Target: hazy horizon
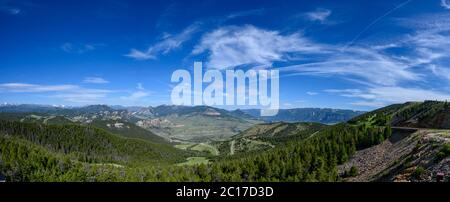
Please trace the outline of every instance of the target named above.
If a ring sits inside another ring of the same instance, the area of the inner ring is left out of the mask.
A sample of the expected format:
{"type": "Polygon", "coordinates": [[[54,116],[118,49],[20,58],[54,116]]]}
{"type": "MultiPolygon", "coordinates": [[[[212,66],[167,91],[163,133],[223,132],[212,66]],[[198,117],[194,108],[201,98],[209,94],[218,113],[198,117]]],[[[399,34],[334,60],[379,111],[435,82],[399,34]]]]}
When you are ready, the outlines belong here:
{"type": "MultiPolygon", "coordinates": [[[[4,102],[6,103],[1,103],[0,106],[6,106],[11,105],[9,106],[26,105],[47,106],[53,107],[68,108],[80,108],[90,106],[100,105],[104,105],[110,107],[123,107],[127,108],[136,107],[141,107],[143,108],[148,107],[169,106],[174,106],[195,107],[201,107],[203,106],[215,108],[222,109],[230,111],[231,110],[258,110],[261,108],[249,106],[244,106],[240,108],[238,105],[236,109],[234,105],[232,108],[228,108],[223,106],[219,106],[199,105],[175,105],[171,104],[149,105],[120,105],[99,103],[95,103],[83,105],[64,105],[48,104],[26,103],[8,103],[4,102]]],[[[286,110],[293,109],[326,109],[341,110],[345,110],[358,111],[365,112],[365,110],[358,110],[342,108],[319,107],[318,107],[295,107],[291,108],[279,108],[283,110],[288,109],[286,110]]]]}

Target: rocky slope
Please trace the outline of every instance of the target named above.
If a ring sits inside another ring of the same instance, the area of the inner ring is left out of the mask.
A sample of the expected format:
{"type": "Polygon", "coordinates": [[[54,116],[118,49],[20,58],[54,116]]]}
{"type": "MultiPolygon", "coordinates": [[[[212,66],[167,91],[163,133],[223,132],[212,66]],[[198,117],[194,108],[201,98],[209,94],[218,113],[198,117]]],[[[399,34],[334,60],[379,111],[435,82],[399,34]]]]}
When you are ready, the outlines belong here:
{"type": "Polygon", "coordinates": [[[380,144],[358,151],[351,158],[351,159],[342,165],[338,166],[338,170],[344,181],[448,181],[450,176],[450,106],[447,102],[433,101],[426,101],[422,102],[409,102],[401,104],[394,104],[359,116],[349,121],[350,124],[387,125],[392,126],[393,130],[392,136],[380,144]]]}
{"type": "Polygon", "coordinates": [[[351,159],[342,165],[338,166],[338,170],[344,181],[436,181],[436,176],[440,173],[444,175],[444,180],[447,180],[450,175],[450,157],[448,151],[444,151],[450,144],[450,130],[421,129],[417,130],[404,128],[398,129],[394,128],[393,135],[387,140],[378,145],[362,150],[356,152],[351,159]],[[359,172],[354,176],[345,176],[345,173],[350,171],[353,166],[359,172]]]}

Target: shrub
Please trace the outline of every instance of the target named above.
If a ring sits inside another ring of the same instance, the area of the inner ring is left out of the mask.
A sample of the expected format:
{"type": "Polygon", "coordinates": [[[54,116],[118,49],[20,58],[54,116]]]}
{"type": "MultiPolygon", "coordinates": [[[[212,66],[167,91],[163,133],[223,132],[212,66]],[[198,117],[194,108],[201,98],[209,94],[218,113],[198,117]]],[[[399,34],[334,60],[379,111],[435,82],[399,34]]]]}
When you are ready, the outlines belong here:
{"type": "Polygon", "coordinates": [[[423,167],[419,166],[418,167],[417,166],[415,170],[412,175],[412,176],[417,179],[418,178],[419,178],[425,173],[425,169],[423,167]]]}
{"type": "Polygon", "coordinates": [[[436,160],[439,161],[440,161],[450,155],[450,144],[444,144],[437,154],[436,155],[436,160]]]}
{"type": "Polygon", "coordinates": [[[358,171],[357,167],[353,166],[352,166],[349,171],[348,174],[350,177],[354,177],[358,175],[358,171]]]}

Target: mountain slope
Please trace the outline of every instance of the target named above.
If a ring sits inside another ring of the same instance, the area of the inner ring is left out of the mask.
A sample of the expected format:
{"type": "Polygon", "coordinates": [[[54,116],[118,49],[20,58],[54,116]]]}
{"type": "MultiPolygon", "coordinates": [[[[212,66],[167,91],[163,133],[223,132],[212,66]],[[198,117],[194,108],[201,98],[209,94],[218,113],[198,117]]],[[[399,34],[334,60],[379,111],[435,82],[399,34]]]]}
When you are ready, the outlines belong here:
{"type": "Polygon", "coordinates": [[[245,154],[246,153],[258,151],[262,151],[277,147],[292,141],[300,141],[306,138],[324,128],[325,128],[325,125],[318,123],[291,123],[279,122],[277,123],[271,123],[257,124],[225,141],[217,141],[212,143],[219,151],[223,155],[245,154]]]}
{"type": "Polygon", "coordinates": [[[356,152],[349,161],[339,166],[339,171],[346,181],[436,181],[438,173],[450,173],[450,129],[450,109],[447,102],[431,101],[426,101],[422,102],[410,102],[392,105],[365,114],[348,121],[352,124],[363,125],[393,125],[393,136],[379,144],[356,152]],[[344,174],[352,168],[359,171],[350,176],[344,174]]]}
{"type": "Polygon", "coordinates": [[[246,119],[234,116],[229,111],[206,106],[195,106],[191,107],[185,106],[179,106],[163,105],[153,108],[145,108],[132,114],[143,119],[135,123],[139,126],[147,129],[159,135],[167,138],[194,141],[219,140],[233,136],[257,123],[261,123],[261,121],[246,119]]]}
{"type": "Polygon", "coordinates": [[[153,143],[137,139],[122,138],[107,132],[101,129],[72,124],[60,125],[51,125],[31,123],[26,123],[6,121],[0,121],[0,133],[4,136],[17,138],[28,141],[36,145],[40,145],[53,152],[68,155],[80,160],[88,162],[108,162],[122,164],[134,164],[157,163],[159,164],[172,163],[183,159],[184,153],[180,150],[176,149],[169,145],[153,143]]]}
{"type": "Polygon", "coordinates": [[[402,104],[396,104],[381,108],[354,118],[348,122],[351,123],[363,122],[371,119],[372,122],[379,124],[384,124],[385,121],[388,121],[390,125],[395,126],[403,127],[424,128],[429,128],[450,129],[450,106],[447,102],[433,101],[426,101],[422,102],[409,102],[402,104]],[[377,117],[388,117],[390,120],[382,120],[377,117]]]}
{"type": "Polygon", "coordinates": [[[301,136],[310,134],[320,130],[326,126],[324,124],[316,123],[310,123],[302,122],[294,123],[279,122],[275,123],[269,123],[259,124],[252,127],[248,129],[233,137],[234,138],[242,138],[242,137],[255,139],[262,138],[273,138],[273,139],[286,137],[293,136],[301,136]]]}
{"type": "Polygon", "coordinates": [[[260,115],[260,111],[256,109],[252,109],[242,110],[244,112],[252,116],[265,121],[274,122],[278,122],[282,121],[287,122],[315,122],[327,124],[332,124],[346,121],[354,117],[363,113],[365,113],[361,111],[347,110],[336,109],[320,108],[296,108],[292,109],[280,109],[277,115],[273,116],[264,117],[260,115]]]}
{"type": "Polygon", "coordinates": [[[34,123],[52,125],[79,124],[79,125],[92,126],[103,129],[117,135],[130,138],[137,138],[145,140],[156,143],[168,143],[168,141],[161,137],[147,130],[137,126],[134,124],[120,118],[110,118],[103,117],[87,118],[92,116],[96,116],[98,115],[87,114],[77,115],[78,119],[71,118],[58,115],[51,115],[43,113],[0,113],[0,120],[13,121],[17,121],[25,123],[34,123]]]}
{"type": "Polygon", "coordinates": [[[26,113],[30,112],[39,113],[56,113],[63,110],[65,109],[61,107],[59,107],[48,105],[43,105],[27,104],[13,105],[9,104],[7,105],[0,105],[0,112],[5,113],[26,113]]]}
{"type": "Polygon", "coordinates": [[[394,129],[392,137],[377,145],[358,151],[346,162],[338,167],[339,173],[344,176],[344,181],[420,181],[427,182],[436,181],[436,175],[439,173],[450,173],[450,130],[423,129],[417,130],[394,129]],[[354,176],[345,176],[345,172],[349,171],[353,166],[359,171],[354,176]]]}
{"type": "Polygon", "coordinates": [[[111,133],[120,135],[121,136],[129,138],[137,138],[149,141],[155,143],[168,143],[168,141],[162,137],[157,135],[150,131],[142,128],[131,123],[121,120],[114,121],[112,120],[95,120],[89,124],[96,127],[101,128],[111,133]]]}

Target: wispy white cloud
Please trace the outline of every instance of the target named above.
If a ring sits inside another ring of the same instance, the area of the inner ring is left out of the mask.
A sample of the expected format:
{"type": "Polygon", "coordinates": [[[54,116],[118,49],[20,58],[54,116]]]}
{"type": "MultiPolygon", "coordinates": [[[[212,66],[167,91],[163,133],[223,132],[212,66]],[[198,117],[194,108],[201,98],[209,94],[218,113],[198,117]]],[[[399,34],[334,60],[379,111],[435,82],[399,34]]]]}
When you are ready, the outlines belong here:
{"type": "Polygon", "coordinates": [[[194,23],[186,28],[180,33],[173,35],[166,34],[161,40],[144,51],[136,50],[138,49],[133,49],[127,54],[125,56],[139,60],[157,59],[157,55],[166,54],[176,49],[182,47],[183,43],[190,39],[194,33],[198,31],[200,24],[198,23],[194,23]]]}
{"type": "Polygon", "coordinates": [[[405,102],[412,101],[435,100],[450,100],[450,94],[447,93],[429,89],[402,87],[395,86],[391,87],[377,87],[369,88],[364,90],[358,89],[329,89],[324,91],[330,93],[335,93],[345,97],[359,98],[364,100],[357,101],[352,103],[353,105],[362,106],[367,106],[376,107],[383,106],[388,104],[405,102]]]}
{"type": "Polygon", "coordinates": [[[314,11],[308,12],[303,15],[309,20],[312,21],[318,21],[316,22],[324,23],[327,19],[332,13],[332,11],[328,9],[319,8],[314,11]]]}
{"type": "Polygon", "coordinates": [[[411,2],[413,0],[406,0],[392,8],[376,18],[370,23],[361,30],[346,46],[345,48],[352,46],[353,46],[356,41],[366,32],[373,26],[388,16],[393,13],[397,10],[403,7],[411,2]]]}
{"type": "Polygon", "coordinates": [[[450,68],[446,68],[434,65],[435,64],[432,64],[427,67],[431,70],[431,72],[434,74],[439,77],[441,77],[447,79],[449,82],[450,80],[450,68]]]}
{"type": "Polygon", "coordinates": [[[422,16],[416,18],[399,20],[400,24],[409,28],[413,29],[413,32],[394,42],[368,47],[363,51],[361,46],[356,45],[343,51],[350,53],[345,57],[357,59],[350,63],[343,63],[338,66],[342,68],[332,68],[340,63],[335,57],[327,58],[326,62],[320,63],[322,65],[312,64],[299,65],[296,69],[309,73],[330,75],[332,73],[341,74],[345,72],[350,75],[358,75],[366,80],[368,85],[360,86],[360,89],[330,89],[325,91],[329,93],[334,93],[344,97],[348,97],[360,99],[350,104],[357,106],[379,107],[389,104],[410,101],[437,100],[450,100],[450,93],[444,88],[437,87],[437,89],[426,85],[428,83],[432,85],[440,78],[450,81],[450,69],[447,64],[450,58],[450,21],[447,14],[434,15],[422,16]],[[395,55],[388,51],[391,49],[403,50],[395,55]],[[422,87],[411,87],[410,81],[414,81],[416,86],[422,87]],[[417,81],[422,81],[421,85],[417,85],[417,81]],[[361,68],[354,69],[355,65],[361,68]],[[369,63],[363,62],[369,59],[369,63]]]}
{"type": "Polygon", "coordinates": [[[12,15],[16,15],[20,14],[22,10],[20,8],[8,7],[4,7],[0,8],[0,10],[4,12],[12,15]]]}
{"type": "Polygon", "coordinates": [[[448,76],[450,72],[450,68],[447,63],[450,59],[450,14],[446,13],[444,14],[432,14],[424,15],[411,19],[400,19],[398,24],[405,26],[414,30],[414,33],[408,35],[401,40],[397,41],[395,46],[402,48],[407,48],[410,50],[407,54],[401,56],[403,60],[409,63],[409,66],[424,67],[436,76],[439,77],[444,78],[450,81],[450,76],[448,76]]]}
{"type": "Polygon", "coordinates": [[[0,92],[28,92],[32,93],[39,92],[52,92],[65,91],[78,89],[79,87],[75,85],[40,85],[36,84],[18,83],[3,83],[5,84],[0,84],[0,92]]]}
{"type": "MultiPolygon", "coordinates": [[[[206,53],[208,57],[207,66],[221,69],[243,65],[263,66],[270,67],[276,62],[282,62],[290,65],[278,68],[285,75],[306,75],[338,77],[360,84],[359,89],[329,90],[327,92],[358,99],[361,99],[352,103],[359,106],[379,106],[390,103],[415,100],[434,99],[448,99],[448,92],[435,85],[435,79],[446,79],[450,81],[450,68],[447,63],[450,59],[450,14],[439,14],[433,16],[429,16],[400,20],[398,25],[407,26],[413,31],[400,37],[393,41],[366,41],[362,43],[352,43],[351,47],[344,44],[332,44],[318,43],[304,36],[300,32],[287,34],[274,30],[268,30],[255,27],[251,25],[222,27],[204,35],[199,44],[193,49],[192,54],[206,53]],[[400,50],[392,52],[393,49],[400,50]]],[[[406,1],[391,10],[396,10],[411,1],[406,1]]]]}
{"type": "Polygon", "coordinates": [[[83,81],[83,83],[101,84],[109,83],[110,82],[104,79],[105,78],[97,77],[86,77],[83,81]]]}
{"type": "Polygon", "coordinates": [[[258,15],[262,15],[265,11],[266,10],[262,8],[260,9],[254,9],[242,11],[237,12],[230,14],[225,18],[229,19],[232,19],[242,17],[258,15]]]}
{"type": "Polygon", "coordinates": [[[305,93],[312,96],[314,95],[317,95],[319,93],[315,92],[311,92],[309,91],[305,93]]]}
{"type": "Polygon", "coordinates": [[[146,97],[150,94],[148,92],[140,91],[136,91],[138,92],[133,92],[130,96],[126,97],[122,97],[123,99],[132,100],[136,100],[140,99],[144,97],[146,97]]]}
{"type": "Polygon", "coordinates": [[[350,103],[350,104],[355,106],[370,107],[381,107],[386,105],[387,104],[382,102],[376,101],[358,101],[354,102],[350,103]]]}
{"type": "Polygon", "coordinates": [[[138,83],[135,90],[130,91],[114,90],[91,88],[86,88],[76,85],[46,85],[40,84],[18,83],[2,83],[0,86],[0,94],[19,93],[23,93],[27,95],[34,95],[61,100],[66,102],[75,103],[91,104],[112,102],[116,101],[117,102],[123,101],[126,103],[133,103],[142,101],[143,98],[150,96],[152,92],[145,89],[141,83],[138,83]]]}
{"type": "Polygon", "coordinates": [[[328,51],[324,54],[320,54],[319,61],[307,62],[280,69],[286,71],[295,70],[299,74],[331,76],[341,76],[346,79],[360,83],[359,89],[330,89],[325,92],[338,94],[342,96],[358,99],[350,104],[357,106],[379,107],[389,104],[410,101],[435,100],[450,100],[450,93],[446,89],[436,85],[440,78],[450,81],[450,68],[447,63],[450,59],[450,14],[433,14],[407,19],[401,19],[399,24],[413,30],[412,32],[401,37],[396,40],[385,43],[375,43],[355,44],[343,49],[335,45],[323,45],[328,51]],[[391,49],[398,50],[393,53],[391,49]]]}
{"type": "Polygon", "coordinates": [[[0,12],[15,16],[17,16],[25,14],[30,10],[42,8],[43,6],[38,3],[35,3],[38,1],[26,0],[0,0],[0,12]]]}
{"type": "Polygon", "coordinates": [[[373,95],[377,100],[385,101],[389,103],[397,103],[411,101],[436,100],[450,100],[450,94],[442,92],[429,89],[414,88],[400,87],[378,87],[374,88],[368,89],[368,93],[373,95]]]}
{"type": "Polygon", "coordinates": [[[69,102],[86,103],[86,102],[93,103],[98,102],[100,98],[105,98],[109,94],[113,92],[112,90],[83,88],[79,86],[75,85],[45,85],[39,84],[17,83],[4,83],[0,85],[0,93],[35,93],[39,94],[46,93],[45,96],[62,99],[69,102]]]}
{"type": "Polygon", "coordinates": [[[20,1],[4,0],[0,0],[0,12],[2,12],[11,15],[19,15],[25,12],[24,11],[24,10],[38,7],[38,5],[34,3],[27,1],[20,1]]]}
{"type": "Polygon", "coordinates": [[[294,106],[293,104],[288,102],[284,102],[282,105],[287,108],[290,108],[294,106]]]}
{"type": "Polygon", "coordinates": [[[300,74],[313,75],[331,75],[347,77],[356,77],[352,79],[368,82],[379,85],[395,85],[403,81],[418,81],[422,80],[423,75],[412,70],[411,65],[404,61],[391,57],[388,55],[368,47],[358,47],[354,46],[343,50],[338,46],[333,46],[329,45],[327,48],[327,52],[320,53],[316,55],[320,60],[311,62],[288,66],[280,69],[281,71],[296,72],[300,74]]]}
{"type": "Polygon", "coordinates": [[[359,98],[370,99],[375,99],[376,97],[372,94],[363,92],[362,90],[358,89],[326,89],[325,92],[332,93],[336,93],[342,96],[347,97],[359,98]]]}
{"type": "Polygon", "coordinates": [[[107,93],[102,91],[97,92],[93,91],[86,91],[80,90],[82,91],[74,92],[70,92],[58,94],[50,96],[50,97],[62,99],[69,102],[78,103],[97,103],[102,99],[103,99],[107,97],[107,93]]]}
{"type": "Polygon", "coordinates": [[[143,83],[138,83],[136,88],[139,90],[145,90],[145,89],[142,84],[143,83]]]}
{"type": "Polygon", "coordinates": [[[450,3],[446,0],[441,0],[441,6],[446,9],[450,9],[450,3]]]}
{"type": "Polygon", "coordinates": [[[60,48],[65,52],[70,53],[74,53],[81,54],[92,51],[100,47],[105,46],[104,44],[76,44],[67,42],[63,44],[62,44],[60,48]]]}
{"type": "Polygon", "coordinates": [[[210,68],[222,69],[250,64],[259,65],[270,65],[275,61],[281,61],[288,60],[289,53],[300,52],[321,52],[321,47],[313,45],[299,33],[287,34],[284,35],[277,31],[265,30],[249,25],[244,26],[231,26],[223,27],[206,34],[202,38],[200,43],[196,46],[192,52],[194,55],[206,52],[210,55],[206,66],[210,68]]]}
{"type": "Polygon", "coordinates": [[[49,97],[57,98],[62,99],[65,101],[76,103],[91,103],[93,104],[102,102],[106,98],[112,93],[116,92],[112,90],[100,89],[94,89],[78,87],[75,89],[66,91],[62,91],[57,93],[53,95],[49,95],[49,97]]]}
{"type": "Polygon", "coordinates": [[[282,69],[282,71],[295,71],[299,74],[334,76],[341,76],[350,80],[359,82],[367,86],[400,86],[408,82],[420,82],[425,83],[430,81],[434,81],[439,78],[450,80],[450,68],[447,63],[450,59],[450,14],[433,14],[398,20],[399,25],[408,27],[414,31],[388,43],[375,43],[355,44],[349,47],[345,48],[335,45],[320,45],[326,48],[327,52],[315,55],[319,60],[293,65],[282,69]],[[392,49],[401,50],[394,53],[390,51],[392,49]]]}
{"type": "Polygon", "coordinates": [[[306,107],[307,105],[307,101],[305,100],[295,100],[291,101],[285,101],[281,103],[281,107],[285,109],[299,108],[306,107]]]}
{"type": "Polygon", "coordinates": [[[305,37],[301,33],[283,34],[277,31],[261,29],[250,25],[240,27],[234,26],[223,27],[206,34],[192,52],[192,54],[209,53],[207,65],[210,68],[216,68],[223,69],[243,65],[266,66],[272,66],[273,62],[287,61],[295,64],[280,68],[281,71],[300,74],[317,75],[334,75],[346,77],[353,80],[380,85],[392,86],[404,81],[422,81],[423,75],[412,70],[413,64],[407,61],[392,56],[383,52],[385,48],[393,47],[394,44],[381,48],[383,44],[372,47],[362,46],[354,46],[344,49],[338,45],[334,45],[317,43],[305,37]],[[310,61],[307,62],[300,61],[306,58],[310,61]]]}
{"type": "Polygon", "coordinates": [[[143,86],[142,83],[138,83],[136,88],[137,90],[133,92],[129,93],[131,94],[127,96],[122,96],[121,99],[129,101],[137,101],[145,97],[148,97],[151,93],[151,92],[146,90],[143,86]]]}

